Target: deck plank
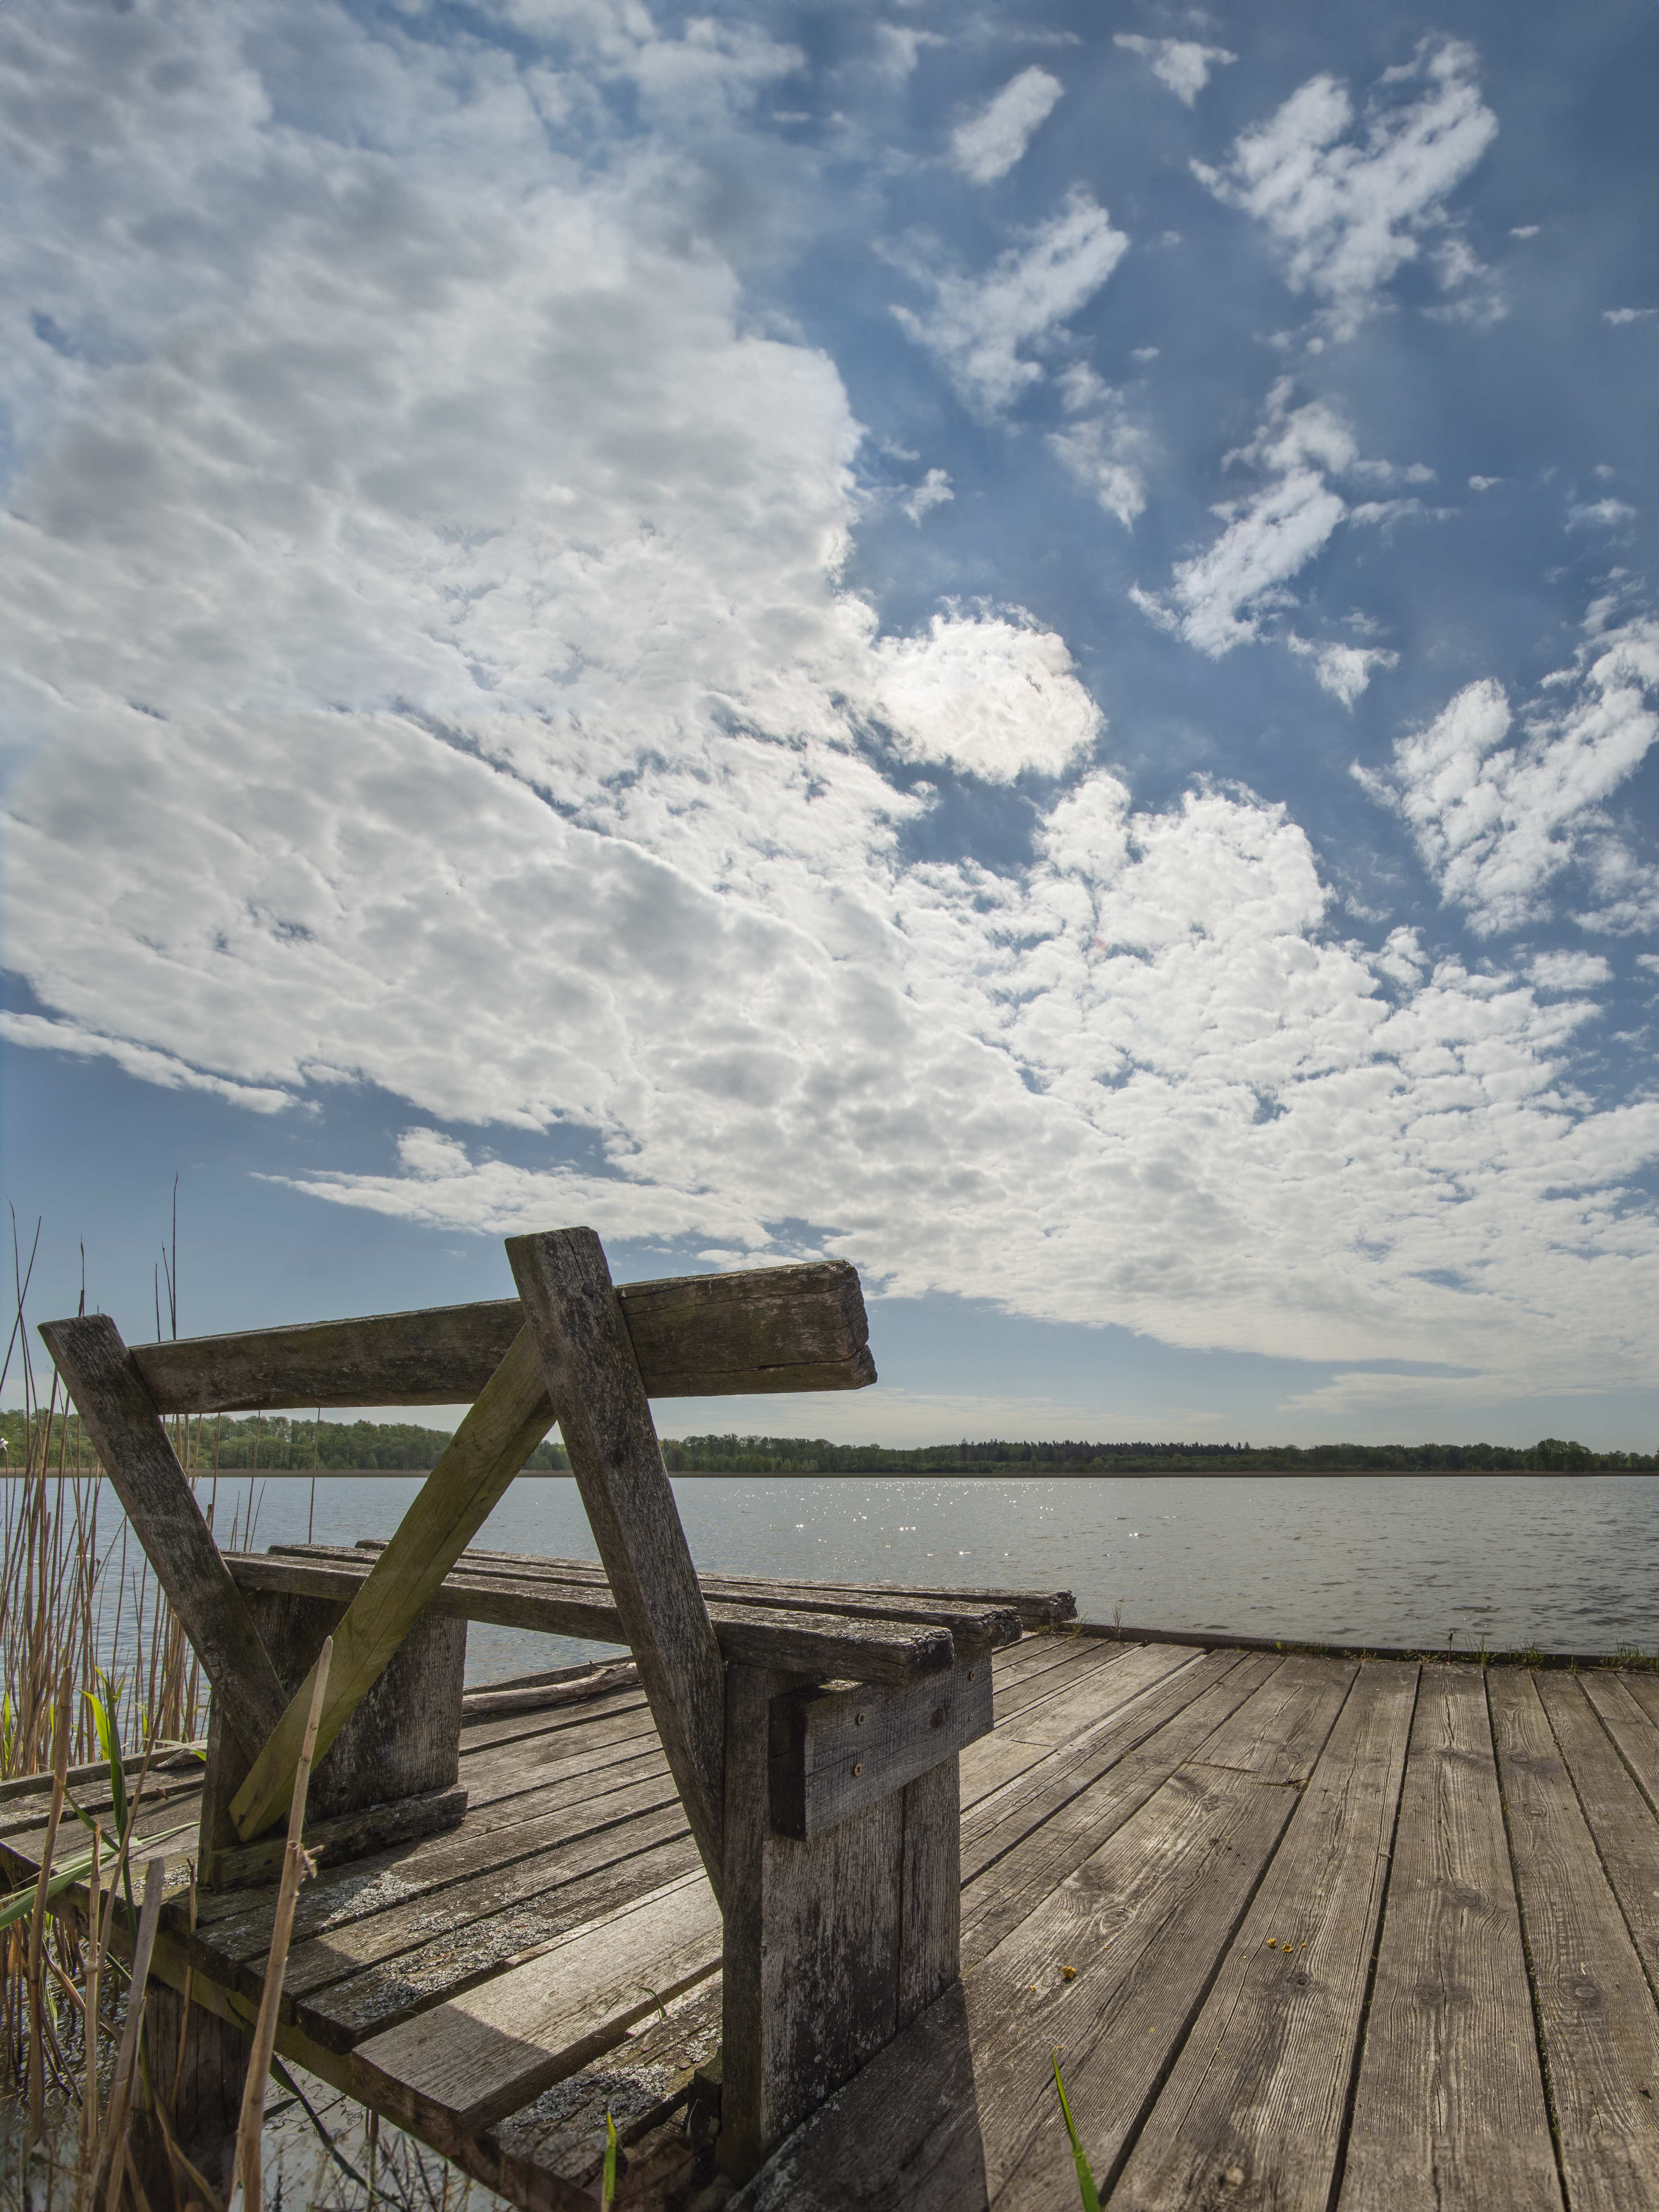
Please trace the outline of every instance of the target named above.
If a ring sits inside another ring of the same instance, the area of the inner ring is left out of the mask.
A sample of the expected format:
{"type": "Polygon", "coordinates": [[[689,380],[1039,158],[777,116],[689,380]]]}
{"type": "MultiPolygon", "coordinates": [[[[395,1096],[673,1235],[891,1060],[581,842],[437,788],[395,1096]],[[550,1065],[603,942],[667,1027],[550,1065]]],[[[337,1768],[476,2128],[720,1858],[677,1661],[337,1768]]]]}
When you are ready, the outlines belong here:
{"type": "Polygon", "coordinates": [[[699,1870],[574,1930],[539,1955],[365,2042],[352,2054],[351,2075],[360,2096],[441,2149],[520,2110],[552,2085],[623,2040],[629,2027],[718,1968],[720,1952],[720,1913],[705,1875],[699,1870]]]}
{"type": "Polygon", "coordinates": [[[1084,1684],[1058,1692],[1052,1704],[1034,1709],[1030,1735],[1022,1732],[1018,1721],[977,1741],[963,1754],[962,1802],[964,1817],[1001,1793],[1024,1795],[1040,1791],[1052,1778],[1057,1759],[1075,1752],[1080,1758],[1097,1736],[1131,1705],[1141,1711],[1148,1697],[1162,1685],[1181,1677],[1182,1688],[1161,1700],[1159,1711],[1172,1711],[1197,1692],[1198,1684],[1190,1681],[1192,1654],[1170,1656],[1166,1647],[1142,1647],[1104,1680],[1092,1674],[1084,1684]],[[1068,1720],[1063,1732],[1055,1728],[1055,1714],[1063,1711],[1068,1720]],[[1025,1775],[1034,1778],[1018,1788],[1025,1775]]]}
{"type": "Polygon", "coordinates": [[[1212,2202],[1273,2205],[1273,2212],[1326,2212],[1340,2148],[1359,2024],[1383,1898],[1416,1695],[1416,1667],[1375,1662],[1363,1668],[1207,1999],[1110,2198],[1111,2212],[1176,2212],[1212,2202]]]}
{"type": "Polygon", "coordinates": [[[996,2212],[1050,2212],[1075,2185],[1048,2061],[1058,2046],[1079,2130],[1098,2181],[1107,2185],[1187,2030],[1323,1747],[1358,1669],[1340,1662],[1288,1659],[1122,1826],[1039,1903],[966,1980],[988,2194],[996,2212]]]}
{"type": "Polygon", "coordinates": [[[997,1669],[994,1698],[994,1721],[997,1727],[1007,1725],[1030,1707],[1057,1695],[1063,1686],[1089,1679],[1103,1668],[1121,1662],[1130,1653],[1146,1648],[1098,1640],[1060,1638],[1071,1647],[1060,1652],[1052,1665],[1027,1673],[1009,1683],[997,1669]]]}
{"type": "Polygon", "coordinates": [[[1010,1809],[994,1826],[964,1828],[963,1867],[967,1880],[963,1899],[962,1953],[964,1970],[994,1949],[1039,1899],[1081,1866],[1105,1838],[1131,1818],[1284,1664],[1279,1658],[1262,1656],[1241,1660],[1120,1758],[1105,1737],[1097,1741],[1104,1771],[1082,1790],[1071,1790],[1069,1775],[1061,1778],[1062,1801],[1051,1808],[1027,1802],[1010,1809]]]}
{"type": "MultiPolygon", "coordinates": [[[[1493,1674],[1489,1686],[1494,1735],[1552,2102],[1558,2125],[1561,2166],[1571,2212],[1659,2212],[1659,2014],[1535,1684],[1522,1669],[1504,1669],[1493,1674]]],[[[1659,1869],[1658,1829],[1650,1844],[1650,1869],[1659,1869]]]]}
{"type": "Polygon", "coordinates": [[[1563,1675],[1540,1674],[1538,1690],[1574,1784],[1595,1847],[1656,1999],[1659,1999],[1659,1823],[1591,1707],[1583,1681],[1563,1675]]]}
{"type": "Polygon", "coordinates": [[[1438,1665],[1424,1668],[1403,1789],[1395,1850],[1338,2207],[1343,2212],[1560,2212],[1562,2202],[1551,2140],[1482,1676],[1474,1670],[1438,1665]]]}
{"type": "Polygon", "coordinates": [[[1628,1678],[1610,1673],[1590,1674],[1580,1678],[1584,1694],[1592,1704],[1626,1765],[1651,1808],[1659,1815],[1659,1730],[1634,1694],[1628,1678]]]}

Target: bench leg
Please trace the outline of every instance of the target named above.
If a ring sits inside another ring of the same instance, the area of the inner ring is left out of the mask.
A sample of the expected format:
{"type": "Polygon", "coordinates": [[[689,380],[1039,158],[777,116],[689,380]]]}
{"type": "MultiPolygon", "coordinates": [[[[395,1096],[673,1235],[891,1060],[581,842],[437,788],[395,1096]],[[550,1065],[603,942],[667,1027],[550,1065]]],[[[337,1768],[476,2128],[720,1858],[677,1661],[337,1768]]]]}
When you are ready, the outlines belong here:
{"type": "Polygon", "coordinates": [[[732,2179],[745,2179],[786,2136],[957,1978],[960,1969],[958,1761],[953,1754],[908,1785],[805,1841],[775,1832],[770,1820],[768,1711],[771,1698],[799,1686],[799,1678],[732,1666],[726,1670],[722,2106],[718,2160],[732,2179]]]}
{"type": "MultiPolygon", "coordinates": [[[[428,1614],[417,1620],[379,1681],[355,1711],[313,1775],[308,1795],[306,1832],[325,1838],[325,1862],[331,1865],[406,1838],[459,1823],[465,1812],[465,1793],[457,1787],[466,1622],[428,1614]]],[[[216,1700],[210,1710],[201,1831],[201,1881],[204,1887],[234,1887],[276,1881],[285,1842],[285,1826],[256,1844],[242,1846],[228,1810],[252,1763],[220,1716],[216,1700]]],[[[342,1601],[270,1591],[248,1593],[248,1606],[285,1689],[297,1688],[346,1609],[342,1601]]]]}
{"type": "MultiPolygon", "coordinates": [[[[251,2045],[241,2029],[197,2003],[185,2013],[183,1995],[166,1984],[151,1980],[145,1998],[144,2027],[152,2081],[165,2105],[175,2141],[223,2203],[227,2197],[251,2045]]],[[[141,2079],[139,2108],[134,2115],[133,2148],[140,2180],[154,2212],[199,2194],[181,2173],[176,2177],[160,2124],[144,2101],[141,2079]]]]}

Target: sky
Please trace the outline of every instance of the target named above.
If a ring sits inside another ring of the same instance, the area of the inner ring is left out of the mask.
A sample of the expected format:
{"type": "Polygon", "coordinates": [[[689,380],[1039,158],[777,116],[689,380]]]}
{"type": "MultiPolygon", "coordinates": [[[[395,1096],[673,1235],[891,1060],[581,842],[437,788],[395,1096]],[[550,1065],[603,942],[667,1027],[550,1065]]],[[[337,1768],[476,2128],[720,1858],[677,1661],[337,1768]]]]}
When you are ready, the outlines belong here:
{"type": "Polygon", "coordinates": [[[658,1425],[913,1443],[968,1435],[1659,1443],[1658,623],[1652,543],[1659,314],[1651,112],[1659,20],[1648,0],[1164,5],[728,4],[713,15],[636,0],[12,0],[0,18],[7,222],[0,245],[5,1193],[36,1260],[33,1317],[101,1305],[133,1341],[152,1335],[176,1178],[182,1334],[507,1294],[504,1235],[590,1223],[621,1279],[837,1255],[861,1270],[881,1382],[864,1395],[665,1403],[658,1425]]]}

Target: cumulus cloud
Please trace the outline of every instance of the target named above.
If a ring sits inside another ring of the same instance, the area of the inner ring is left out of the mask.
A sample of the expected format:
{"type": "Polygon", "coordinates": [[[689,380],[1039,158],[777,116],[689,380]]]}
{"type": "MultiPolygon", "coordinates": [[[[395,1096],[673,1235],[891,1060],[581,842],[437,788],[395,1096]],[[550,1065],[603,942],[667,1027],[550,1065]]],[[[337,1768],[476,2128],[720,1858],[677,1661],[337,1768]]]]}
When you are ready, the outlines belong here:
{"type": "Polygon", "coordinates": [[[1636,510],[1628,504],[1613,497],[1606,497],[1597,501],[1576,504],[1569,509],[1568,524],[1569,528],[1591,525],[1612,529],[1634,519],[1636,510]]]}
{"type": "Polygon", "coordinates": [[[1612,981],[1612,965],[1604,956],[1586,951],[1553,951],[1535,955],[1528,968],[1537,987],[1554,991],[1571,992],[1598,988],[1612,981]]]}
{"type": "Polygon", "coordinates": [[[1353,647],[1339,641],[1320,643],[1306,641],[1292,633],[1285,639],[1290,649],[1299,656],[1312,659],[1317,682],[1350,709],[1369,685],[1372,669],[1393,667],[1398,664],[1399,654],[1391,649],[1353,647]]]}
{"type": "Polygon", "coordinates": [[[907,757],[949,763],[994,782],[1009,782],[1026,769],[1056,776],[1100,734],[1104,724],[1096,704],[1075,676],[1071,656],[1062,640],[1025,620],[936,616],[926,637],[883,640],[875,649],[882,671],[877,680],[877,710],[907,757]]]}
{"type": "Polygon", "coordinates": [[[1129,527],[1146,506],[1146,491],[1141,465],[1148,443],[1143,428],[1129,418],[1123,398],[1084,364],[1074,364],[1058,379],[1066,411],[1073,419],[1062,428],[1048,434],[1046,441],[1073,479],[1121,523],[1129,527]]]}
{"type": "Polygon", "coordinates": [[[279,1112],[295,1103],[293,1094],[283,1090],[228,1080],[193,1066],[173,1054],[134,1043],[129,1037],[99,1033],[71,1023],[0,1010],[0,1036],[18,1047],[58,1051],[84,1059],[102,1058],[112,1061],[126,1073],[163,1088],[196,1090],[263,1114],[279,1112]]]}
{"type": "Polygon", "coordinates": [[[918,261],[911,273],[935,293],[935,307],[927,317],[898,305],[891,310],[908,335],[939,359],[965,404],[983,417],[1005,412],[1023,392],[1042,380],[1042,368],[1024,355],[1041,347],[1107,283],[1130,243],[1126,234],[1113,229],[1108,215],[1080,185],[1070,192],[1058,211],[979,276],[933,270],[918,261]]]}
{"type": "Polygon", "coordinates": [[[1227,526],[1210,550],[1176,565],[1170,589],[1163,599],[1136,588],[1132,596],[1145,612],[1212,658],[1259,636],[1263,614],[1296,603],[1285,588],[1292,577],[1321,551],[1348,511],[1344,500],[1327,483],[1323,470],[1344,471],[1358,459],[1354,441],[1344,425],[1322,402],[1292,410],[1288,380],[1275,386],[1264,423],[1251,443],[1224,458],[1224,466],[1242,460],[1273,474],[1273,479],[1250,501],[1219,510],[1227,526]]]}
{"type": "Polygon", "coordinates": [[[1482,935],[1516,929],[1548,914],[1553,881],[1576,862],[1590,866],[1607,896],[1599,913],[1582,917],[1607,927],[1637,927],[1653,898],[1651,868],[1637,866],[1602,810],[1604,802],[1635,771],[1659,733],[1659,718],[1650,702],[1659,684],[1659,624],[1639,621],[1589,639],[1572,668],[1559,672],[1528,709],[1514,743],[1515,713],[1502,685],[1489,678],[1465,687],[1428,726],[1398,739],[1386,775],[1355,770],[1368,789],[1395,807],[1409,825],[1421,858],[1447,904],[1462,908],[1482,935]]]}
{"type": "Polygon", "coordinates": [[[1659,316],[1659,308],[1647,307],[1639,309],[1623,307],[1604,311],[1604,320],[1614,326],[1626,325],[1659,316]]]}
{"type": "Polygon", "coordinates": [[[939,466],[928,469],[924,479],[901,504],[903,511],[912,521],[919,525],[924,514],[939,506],[954,500],[955,495],[949,472],[939,466]]]}
{"type": "Polygon", "coordinates": [[[1387,288],[1403,266],[1429,257],[1443,289],[1472,313],[1496,313],[1486,274],[1452,223],[1445,202],[1476,165],[1497,134],[1497,119],[1480,98],[1474,51],[1460,42],[1424,47],[1413,65],[1384,72],[1359,126],[1347,88],[1328,74],[1308,80],[1267,122],[1242,135],[1221,169],[1194,161],[1194,173],[1217,198],[1261,222],[1279,250],[1286,281],[1296,293],[1310,291],[1325,302],[1321,324],[1333,338],[1348,339],[1383,305],[1387,288]]]}
{"type": "MultiPolygon", "coordinates": [[[[382,133],[295,131],[265,75],[286,11],[78,12],[22,0],[0,22],[43,117],[107,78],[97,42],[115,41],[134,170],[157,164],[132,229],[45,194],[29,208],[38,307],[67,332],[104,316],[118,339],[44,404],[0,533],[0,592],[11,616],[6,715],[34,749],[9,795],[8,951],[45,1006],[14,1042],[115,1055],[144,1078],[315,1102],[364,1082],[405,1102],[404,1138],[384,1172],[307,1176],[318,1197],[462,1231],[565,1219],[732,1254],[835,1250],[902,1293],[985,1288],[1017,1312],[1315,1358],[1454,1357],[1529,1376],[1650,1374],[1651,1350],[1627,1318],[1659,1307],[1659,1231],[1623,1194],[1659,1150],[1659,1106],[1588,1103],[1571,1079],[1579,1006],[1391,938],[1380,955],[1340,939],[1316,853],[1285,809],[1218,786],[1150,812],[1097,759],[1103,724],[1060,637],[1015,610],[951,610],[912,636],[886,637],[845,580],[860,433],[834,364],[804,343],[757,335],[729,266],[678,223],[684,177],[661,145],[595,178],[547,146],[543,112],[558,97],[578,116],[599,70],[561,90],[514,54],[380,42],[357,18],[317,3],[305,20],[309,81],[365,100],[382,133]],[[893,756],[1007,787],[1032,847],[1000,870],[927,854],[932,794],[893,756]],[[499,1129],[557,1134],[540,1165],[492,1158],[499,1129]],[[234,253],[211,245],[219,209],[246,204],[259,218],[234,253]],[[203,144],[161,128],[186,78],[205,122],[203,144]],[[1545,1314],[1533,1291],[1566,1260],[1576,1293],[1545,1314]]],[[[751,99],[765,56],[652,34],[633,9],[595,13],[629,79],[692,131],[707,100],[751,99]]],[[[1285,403],[1250,448],[1274,485],[1340,471],[1353,442],[1336,418],[1285,403]]],[[[1625,684],[1586,663],[1564,696],[1563,732],[1625,684]]],[[[1273,562],[1231,604],[1261,607],[1273,562]]],[[[1107,416],[1079,383],[1075,422],[1107,416]]]]}
{"type": "Polygon", "coordinates": [[[1039,66],[1030,67],[1019,73],[975,113],[952,131],[950,156],[954,166],[974,183],[990,184],[1008,173],[1022,158],[1033,136],[1061,98],[1064,88],[1060,81],[1039,66]]]}
{"type": "Polygon", "coordinates": [[[1117,33],[1114,43],[1148,59],[1154,76],[1189,108],[1207,82],[1211,69],[1237,63],[1237,56],[1224,48],[1206,46],[1196,42],[1169,39],[1155,40],[1137,34],[1117,33]]]}

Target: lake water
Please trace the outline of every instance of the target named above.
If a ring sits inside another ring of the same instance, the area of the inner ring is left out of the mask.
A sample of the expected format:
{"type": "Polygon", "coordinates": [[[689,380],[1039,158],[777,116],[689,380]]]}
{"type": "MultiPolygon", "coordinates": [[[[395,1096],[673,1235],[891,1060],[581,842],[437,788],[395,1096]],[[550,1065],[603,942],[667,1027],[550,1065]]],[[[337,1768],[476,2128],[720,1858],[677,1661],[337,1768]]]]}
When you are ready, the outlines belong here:
{"type": "MultiPolygon", "coordinates": [[[[1489,1647],[1610,1651],[1624,1643],[1659,1650],[1659,1475],[1604,1476],[964,1479],[680,1477],[673,1484],[693,1556],[702,1569],[818,1578],[1073,1589],[1082,1620],[1367,1645],[1489,1647]]],[[[592,1559],[597,1554],[572,1480],[538,1476],[515,1483],[477,1540],[498,1549],[592,1559]]],[[[314,1539],[336,1543],[392,1534],[421,1478],[318,1480],[314,1539]]],[[[467,1674],[473,1682],[589,1656],[596,1647],[473,1624],[467,1674]]],[[[308,1480],[260,1479],[255,1544],[305,1539],[312,1505],[308,1480]]],[[[217,1523],[222,1531],[249,1486],[221,1478],[217,1523]]]]}

